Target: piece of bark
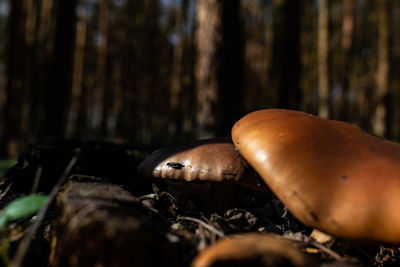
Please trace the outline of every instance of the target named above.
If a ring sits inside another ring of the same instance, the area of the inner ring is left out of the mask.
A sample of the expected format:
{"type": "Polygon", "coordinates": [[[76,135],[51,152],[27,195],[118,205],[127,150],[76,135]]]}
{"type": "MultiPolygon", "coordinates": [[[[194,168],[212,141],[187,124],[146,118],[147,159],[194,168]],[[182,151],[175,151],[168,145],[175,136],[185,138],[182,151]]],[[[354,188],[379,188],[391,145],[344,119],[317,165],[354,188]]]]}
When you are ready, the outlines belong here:
{"type": "Polygon", "coordinates": [[[71,181],[64,186],[57,198],[56,208],[58,216],[54,224],[49,266],[158,266],[162,265],[179,266],[181,262],[177,245],[168,241],[168,230],[156,218],[152,218],[141,205],[139,201],[127,191],[116,185],[78,182],[71,181]]]}

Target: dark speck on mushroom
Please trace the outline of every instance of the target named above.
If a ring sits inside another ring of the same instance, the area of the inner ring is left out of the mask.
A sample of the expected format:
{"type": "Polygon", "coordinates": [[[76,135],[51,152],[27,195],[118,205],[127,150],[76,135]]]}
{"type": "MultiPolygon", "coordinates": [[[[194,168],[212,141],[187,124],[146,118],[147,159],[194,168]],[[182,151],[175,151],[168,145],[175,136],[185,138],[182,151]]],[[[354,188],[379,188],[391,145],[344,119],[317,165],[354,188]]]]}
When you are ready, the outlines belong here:
{"type": "Polygon", "coordinates": [[[310,214],[312,218],[314,221],[318,221],[319,219],[317,215],[316,216],[316,212],[315,214],[312,210],[310,213],[310,214]]]}
{"type": "Polygon", "coordinates": [[[169,167],[176,169],[181,169],[185,166],[183,164],[176,162],[168,162],[166,165],[169,167]]]}

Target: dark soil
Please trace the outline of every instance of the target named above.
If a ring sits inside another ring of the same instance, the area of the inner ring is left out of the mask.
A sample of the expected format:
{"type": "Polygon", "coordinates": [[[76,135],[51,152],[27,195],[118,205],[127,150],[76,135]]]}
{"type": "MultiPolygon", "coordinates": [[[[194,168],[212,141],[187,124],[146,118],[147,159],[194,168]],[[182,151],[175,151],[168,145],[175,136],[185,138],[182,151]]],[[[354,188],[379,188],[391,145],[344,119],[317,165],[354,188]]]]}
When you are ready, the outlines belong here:
{"type": "MultiPolygon", "coordinates": [[[[11,239],[10,258],[17,257],[23,266],[49,266],[92,266],[96,264],[107,266],[188,266],[199,251],[212,244],[221,237],[238,233],[250,232],[273,233],[284,236],[302,244],[303,250],[316,260],[320,266],[397,266],[400,262],[400,248],[362,242],[356,244],[343,240],[336,239],[331,248],[311,242],[309,236],[312,230],[296,220],[279,200],[270,194],[223,183],[174,182],[167,180],[159,180],[143,177],[137,173],[137,166],[154,148],[143,149],[127,144],[116,144],[105,142],[82,142],[74,140],[62,140],[46,139],[29,145],[18,159],[18,164],[7,171],[0,184],[1,206],[20,196],[28,194],[32,191],[49,194],[62,176],[71,160],[75,157],[76,162],[68,172],[63,187],[57,188],[58,194],[48,209],[44,218],[19,221],[11,225],[9,233],[3,235],[11,239]],[[15,254],[29,231],[34,231],[27,250],[23,255],[15,254]]],[[[232,261],[220,262],[217,266],[238,266],[242,265],[265,266],[271,262],[271,258],[259,257],[236,262],[232,261]]],[[[273,266],[279,266],[278,259],[273,266]]]]}

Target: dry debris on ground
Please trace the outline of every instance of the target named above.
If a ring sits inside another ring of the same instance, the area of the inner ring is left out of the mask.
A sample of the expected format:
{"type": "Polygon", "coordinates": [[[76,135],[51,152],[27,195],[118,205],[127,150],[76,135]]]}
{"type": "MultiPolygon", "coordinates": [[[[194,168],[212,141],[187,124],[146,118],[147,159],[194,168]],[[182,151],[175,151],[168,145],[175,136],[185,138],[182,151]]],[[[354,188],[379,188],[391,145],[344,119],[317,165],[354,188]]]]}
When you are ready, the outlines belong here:
{"type": "MultiPolygon", "coordinates": [[[[105,142],[81,142],[73,140],[62,140],[46,139],[30,145],[19,157],[17,165],[10,169],[0,182],[1,206],[18,197],[34,191],[49,195],[64,173],[66,177],[43,216],[13,223],[8,232],[2,234],[2,238],[10,240],[9,256],[24,267],[35,261],[35,266],[93,266],[98,263],[104,266],[125,266],[129,264],[137,266],[190,266],[196,255],[219,240],[246,233],[261,233],[278,235],[287,240],[319,266],[397,266],[400,262],[400,247],[378,244],[356,243],[333,238],[326,241],[311,234],[313,230],[299,223],[274,195],[230,184],[155,180],[143,177],[137,173],[137,166],[152,149],[143,149],[124,144],[116,144],[105,142]],[[29,245],[24,253],[18,253],[23,242],[29,245]],[[74,166],[67,167],[75,156],[74,166]]],[[[227,259],[216,263],[212,266],[237,266],[249,264],[253,266],[279,266],[296,265],[282,253],[270,253],[237,260],[227,259]]]]}

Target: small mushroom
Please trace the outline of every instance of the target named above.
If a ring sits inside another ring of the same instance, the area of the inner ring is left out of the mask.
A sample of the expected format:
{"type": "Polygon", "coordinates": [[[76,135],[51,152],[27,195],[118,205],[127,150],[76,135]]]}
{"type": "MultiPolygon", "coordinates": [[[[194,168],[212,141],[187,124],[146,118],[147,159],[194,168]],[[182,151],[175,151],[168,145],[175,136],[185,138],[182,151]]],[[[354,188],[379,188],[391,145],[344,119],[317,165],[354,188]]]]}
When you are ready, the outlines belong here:
{"type": "Polygon", "coordinates": [[[190,181],[212,181],[219,182],[224,181],[237,183],[253,189],[268,191],[267,187],[257,174],[241,156],[229,138],[215,138],[214,139],[200,140],[187,144],[158,150],[154,152],[138,166],[138,171],[145,176],[190,181]]]}
{"type": "Polygon", "coordinates": [[[315,262],[308,256],[297,248],[293,242],[282,238],[282,237],[270,234],[256,234],[246,234],[239,236],[233,236],[220,240],[200,253],[193,261],[191,265],[193,267],[205,267],[214,266],[217,262],[230,261],[242,261],[260,258],[261,256],[265,266],[276,266],[280,263],[290,264],[290,266],[314,266],[315,262]]]}
{"type": "Polygon", "coordinates": [[[365,132],[352,124],[325,119],[298,111],[282,110],[260,110],[247,115],[236,123],[232,130],[232,139],[242,155],[255,169],[275,194],[299,220],[308,225],[333,235],[351,239],[382,241],[392,243],[400,243],[400,144],[381,139],[365,132]]]}

